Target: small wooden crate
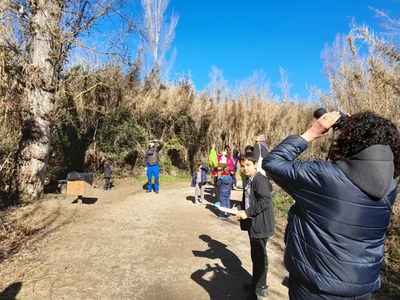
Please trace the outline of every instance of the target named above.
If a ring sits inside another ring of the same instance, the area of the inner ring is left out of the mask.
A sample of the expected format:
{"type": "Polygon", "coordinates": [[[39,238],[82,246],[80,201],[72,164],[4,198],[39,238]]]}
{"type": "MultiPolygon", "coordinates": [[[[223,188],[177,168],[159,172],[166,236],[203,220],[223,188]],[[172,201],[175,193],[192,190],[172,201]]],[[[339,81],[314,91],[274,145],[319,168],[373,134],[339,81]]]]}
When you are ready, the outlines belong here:
{"type": "Polygon", "coordinates": [[[82,196],[86,194],[87,188],[91,185],[83,180],[74,180],[72,181],[67,181],[67,195],[69,195],[82,196]]]}

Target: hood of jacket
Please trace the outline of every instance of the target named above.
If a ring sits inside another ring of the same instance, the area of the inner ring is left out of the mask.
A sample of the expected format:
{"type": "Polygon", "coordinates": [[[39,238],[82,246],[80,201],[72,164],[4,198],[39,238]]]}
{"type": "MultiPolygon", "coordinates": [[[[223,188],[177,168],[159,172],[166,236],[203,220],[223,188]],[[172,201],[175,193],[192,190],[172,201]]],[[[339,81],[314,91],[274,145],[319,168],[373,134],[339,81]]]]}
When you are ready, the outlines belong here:
{"type": "Polygon", "coordinates": [[[393,187],[394,175],[394,161],[393,163],[394,156],[389,146],[385,145],[373,145],[363,150],[354,156],[335,162],[335,163],[345,174],[349,180],[367,194],[373,197],[380,199],[388,195],[391,191],[393,187]]]}
{"type": "Polygon", "coordinates": [[[221,175],[219,179],[221,183],[225,185],[229,185],[232,184],[232,179],[230,175],[221,175]]]}

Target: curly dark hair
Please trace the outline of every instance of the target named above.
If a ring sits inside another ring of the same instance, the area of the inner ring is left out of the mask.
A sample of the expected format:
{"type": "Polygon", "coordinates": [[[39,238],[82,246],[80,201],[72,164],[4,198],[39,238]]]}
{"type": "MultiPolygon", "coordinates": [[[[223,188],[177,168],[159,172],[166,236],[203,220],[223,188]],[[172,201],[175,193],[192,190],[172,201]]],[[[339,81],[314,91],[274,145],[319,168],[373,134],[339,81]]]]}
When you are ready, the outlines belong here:
{"type": "Polygon", "coordinates": [[[341,128],[340,133],[335,139],[330,151],[329,157],[333,161],[337,161],[352,156],[369,147],[377,144],[390,146],[394,156],[395,177],[400,176],[400,136],[398,128],[391,121],[372,112],[366,111],[347,117],[346,121],[341,128]]]}

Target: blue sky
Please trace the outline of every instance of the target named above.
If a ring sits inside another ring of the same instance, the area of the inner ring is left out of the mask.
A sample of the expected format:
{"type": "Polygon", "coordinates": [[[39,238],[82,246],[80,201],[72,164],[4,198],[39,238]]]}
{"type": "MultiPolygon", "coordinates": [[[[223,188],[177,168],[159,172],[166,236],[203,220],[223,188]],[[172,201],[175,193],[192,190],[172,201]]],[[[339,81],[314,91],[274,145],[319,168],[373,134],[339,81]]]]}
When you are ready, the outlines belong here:
{"type": "Polygon", "coordinates": [[[221,70],[229,85],[233,86],[236,81],[241,81],[251,76],[253,72],[262,70],[266,73],[272,92],[279,93],[278,86],[280,79],[280,67],[286,71],[291,88],[291,96],[298,95],[301,99],[310,96],[305,84],[328,90],[330,86],[321,71],[323,64],[321,54],[326,44],[331,45],[337,34],[345,34],[349,32],[351,19],[354,18],[357,24],[366,24],[378,30],[377,20],[369,6],[389,11],[392,17],[400,18],[400,0],[327,0],[279,1],[257,0],[170,0],[169,8],[179,15],[179,22],[176,29],[176,35],[173,45],[177,51],[172,76],[190,72],[192,80],[197,90],[202,90],[210,81],[209,75],[213,66],[221,70]]]}

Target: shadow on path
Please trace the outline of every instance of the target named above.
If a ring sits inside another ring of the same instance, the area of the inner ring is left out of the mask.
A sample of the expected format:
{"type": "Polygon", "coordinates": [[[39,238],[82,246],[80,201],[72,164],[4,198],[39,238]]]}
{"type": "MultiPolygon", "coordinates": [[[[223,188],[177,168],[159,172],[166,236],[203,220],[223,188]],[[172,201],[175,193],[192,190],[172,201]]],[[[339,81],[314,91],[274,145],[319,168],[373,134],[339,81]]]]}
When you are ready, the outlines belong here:
{"type": "Polygon", "coordinates": [[[22,287],[22,283],[20,282],[15,282],[10,285],[1,292],[0,293],[0,299],[4,299],[11,300],[16,299],[16,297],[20,291],[22,287]]]}
{"type": "Polygon", "coordinates": [[[205,268],[198,270],[191,274],[191,278],[208,292],[210,299],[245,299],[248,295],[242,288],[243,284],[251,282],[251,275],[243,268],[240,260],[233,252],[229,250],[225,244],[213,239],[207,235],[200,235],[199,238],[205,242],[206,242],[209,248],[204,251],[192,250],[194,256],[212,259],[220,259],[222,264],[216,263],[213,264],[207,263],[205,268]]]}
{"type": "Polygon", "coordinates": [[[74,204],[78,203],[90,205],[96,203],[98,199],[99,198],[87,197],[80,197],[79,195],[79,197],[75,199],[72,203],[74,204]]]}

